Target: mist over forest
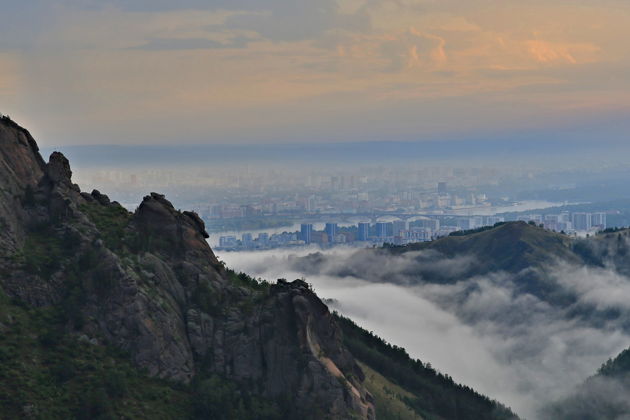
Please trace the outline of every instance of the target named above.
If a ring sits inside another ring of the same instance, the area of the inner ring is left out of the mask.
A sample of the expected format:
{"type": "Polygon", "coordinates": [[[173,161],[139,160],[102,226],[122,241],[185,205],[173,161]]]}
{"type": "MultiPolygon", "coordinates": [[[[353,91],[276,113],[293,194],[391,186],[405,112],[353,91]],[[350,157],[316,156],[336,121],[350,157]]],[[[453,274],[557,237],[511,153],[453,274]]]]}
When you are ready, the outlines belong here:
{"type": "MultiPolygon", "coordinates": [[[[571,394],[606,361],[630,345],[630,280],[625,267],[617,267],[610,258],[605,265],[591,266],[561,258],[543,266],[514,271],[491,270],[482,274],[474,274],[478,256],[464,253],[450,257],[431,249],[392,254],[381,250],[338,249],[327,251],[312,249],[295,251],[219,253],[219,257],[231,267],[270,280],[278,278],[305,278],[331,307],[388,341],[404,347],[411,356],[430,363],[439,370],[505,403],[526,419],[546,418],[543,409],[571,394]],[[524,282],[531,277],[532,271],[543,280],[539,290],[524,290],[524,282]]],[[[594,251],[602,257],[604,248],[594,251]]],[[[600,386],[606,379],[597,379],[600,386]]],[[[605,389],[615,389],[614,384],[605,389]]]]}

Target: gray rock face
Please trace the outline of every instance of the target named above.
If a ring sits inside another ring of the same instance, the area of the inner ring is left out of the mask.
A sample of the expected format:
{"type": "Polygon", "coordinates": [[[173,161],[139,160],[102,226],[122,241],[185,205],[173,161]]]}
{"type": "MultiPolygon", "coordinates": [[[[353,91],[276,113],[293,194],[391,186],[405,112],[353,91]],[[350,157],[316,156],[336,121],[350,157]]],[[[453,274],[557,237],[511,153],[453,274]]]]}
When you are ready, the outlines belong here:
{"type": "Polygon", "coordinates": [[[3,119],[0,123],[0,136],[2,140],[0,144],[0,245],[0,256],[14,253],[23,243],[24,235],[23,228],[25,216],[23,209],[25,198],[32,199],[32,191],[44,174],[45,164],[38,152],[38,147],[28,131],[19,127],[10,121],[3,119]]]}
{"type": "Polygon", "coordinates": [[[99,192],[83,193],[72,183],[69,163],[61,153],[53,153],[47,165],[39,156],[36,144],[24,129],[0,121],[0,222],[5,225],[0,241],[5,258],[0,259],[0,282],[5,292],[35,306],[65,304],[73,310],[68,327],[98,343],[108,343],[127,350],[137,365],[146,368],[151,375],[186,382],[199,374],[217,373],[235,381],[250,391],[266,397],[288,399],[296,417],[315,418],[375,418],[370,396],[362,385],[363,373],[349,352],[343,347],[341,333],[328,309],[303,281],[281,282],[268,286],[251,284],[225,269],[206,242],[207,235],[203,221],[193,212],[178,212],[163,195],[152,193],[144,199],[134,214],[130,214],[99,192]],[[60,254],[58,263],[35,270],[14,257],[22,252],[25,241],[40,246],[48,246],[60,254]]]}
{"type": "Polygon", "coordinates": [[[71,182],[72,173],[69,162],[63,154],[59,152],[53,152],[50,157],[48,163],[46,167],[46,174],[51,181],[52,182],[58,184],[71,182]]]}

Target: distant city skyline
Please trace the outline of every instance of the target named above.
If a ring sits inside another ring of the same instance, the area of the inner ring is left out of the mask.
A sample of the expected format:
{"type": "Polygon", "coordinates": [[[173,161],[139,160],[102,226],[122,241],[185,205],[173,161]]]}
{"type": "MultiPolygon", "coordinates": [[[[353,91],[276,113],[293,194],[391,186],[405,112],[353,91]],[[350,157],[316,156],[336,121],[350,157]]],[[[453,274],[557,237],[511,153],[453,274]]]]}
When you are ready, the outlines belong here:
{"type": "MultiPolygon", "coordinates": [[[[552,231],[574,236],[583,236],[594,235],[608,228],[607,212],[573,212],[563,211],[559,213],[542,209],[542,211],[518,216],[514,216],[509,219],[503,216],[440,217],[434,216],[409,221],[403,220],[368,222],[359,222],[355,224],[346,224],[340,229],[337,222],[326,222],[322,230],[314,230],[314,223],[301,223],[299,231],[287,230],[281,233],[259,232],[256,238],[252,232],[242,232],[240,241],[236,235],[218,235],[218,250],[239,251],[265,250],[277,248],[292,248],[316,245],[322,248],[329,248],[337,246],[365,247],[380,246],[387,244],[400,246],[415,243],[432,241],[446,236],[459,234],[495,226],[507,222],[525,222],[552,231]],[[439,221],[444,220],[447,222],[443,224],[439,221]]],[[[617,210],[609,210],[611,214],[617,210]]]]}

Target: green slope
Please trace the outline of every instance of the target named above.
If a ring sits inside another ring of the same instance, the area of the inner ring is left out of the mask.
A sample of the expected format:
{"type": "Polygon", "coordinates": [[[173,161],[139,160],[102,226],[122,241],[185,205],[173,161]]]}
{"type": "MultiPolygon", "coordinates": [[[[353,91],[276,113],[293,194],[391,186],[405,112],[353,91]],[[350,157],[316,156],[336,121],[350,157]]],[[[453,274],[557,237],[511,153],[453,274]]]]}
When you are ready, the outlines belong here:
{"type": "Polygon", "coordinates": [[[11,301],[3,294],[0,299],[0,417],[4,419],[32,418],[63,419],[75,418],[82,419],[147,418],[161,419],[174,418],[186,418],[191,416],[191,397],[185,388],[157,379],[151,379],[132,366],[124,353],[104,346],[90,343],[86,338],[66,333],[63,328],[65,321],[63,313],[56,309],[33,309],[11,301]]]}
{"type": "Polygon", "coordinates": [[[61,307],[32,308],[7,298],[0,290],[0,419],[30,419],[178,419],[257,420],[284,419],[283,410],[275,403],[250,395],[235,384],[215,375],[200,378],[189,385],[149,377],[145,372],[135,367],[126,353],[89,338],[66,331],[68,315],[61,307]]]}
{"type": "Polygon", "coordinates": [[[375,371],[363,363],[359,362],[361,368],[365,374],[366,378],[364,383],[374,398],[375,402],[377,419],[382,420],[422,420],[422,417],[405,401],[414,398],[413,394],[396,385],[379,373],[375,371]]]}
{"type": "Polygon", "coordinates": [[[609,377],[615,377],[624,376],[630,373],[630,347],[620,353],[618,356],[613,359],[609,359],[607,362],[602,365],[598,372],[598,375],[609,377]]]}
{"type": "Polygon", "coordinates": [[[423,250],[435,250],[449,257],[471,254],[477,256],[476,270],[480,273],[502,270],[513,272],[517,272],[529,267],[543,267],[557,258],[562,258],[570,262],[579,260],[572,250],[572,239],[565,235],[547,230],[524,222],[497,223],[494,228],[487,228],[441,238],[431,242],[416,243],[400,247],[394,247],[389,250],[395,253],[423,250]]]}
{"type": "Polygon", "coordinates": [[[387,395],[391,397],[381,409],[379,419],[411,418],[409,409],[417,416],[426,419],[475,419],[479,420],[492,419],[513,419],[517,418],[511,410],[465,386],[457,384],[448,376],[440,373],[418,360],[411,359],[404,349],[387,343],[373,334],[361,328],[348,319],[337,315],[337,319],[344,333],[344,343],[358,360],[367,367],[368,389],[375,391],[377,399],[387,395]],[[373,370],[377,375],[369,376],[373,370]]]}

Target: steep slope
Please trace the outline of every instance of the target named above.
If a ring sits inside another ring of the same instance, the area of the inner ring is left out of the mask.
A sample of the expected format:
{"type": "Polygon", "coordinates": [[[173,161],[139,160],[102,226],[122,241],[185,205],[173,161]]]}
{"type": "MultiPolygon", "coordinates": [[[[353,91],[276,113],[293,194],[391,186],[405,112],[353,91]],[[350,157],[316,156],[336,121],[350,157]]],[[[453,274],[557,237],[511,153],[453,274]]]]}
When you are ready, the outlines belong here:
{"type": "Polygon", "coordinates": [[[589,378],[575,390],[573,394],[547,408],[544,413],[545,418],[564,419],[624,419],[630,417],[630,400],[628,396],[630,392],[630,349],[626,349],[615,358],[607,361],[599,370],[596,375],[589,378]]]}
{"type": "Polygon", "coordinates": [[[2,117],[0,124],[0,138],[3,138],[0,153],[0,238],[2,246],[0,250],[4,255],[14,253],[21,244],[17,241],[24,236],[23,227],[21,220],[24,216],[20,199],[26,196],[27,192],[33,193],[26,188],[35,185],[43,176],[45,164],[38,152],[35,142],[27,131],[19,127],[8,118],[2,117]]]}
{"type": "MultiPolygon", "coordinates": [[[[362,384],[363,372],[342,343],[341,331],[327,308],[303,281],[261,284],[226,270],[218,261],[205,241],[206,234],[202,220],[195,213],[178,211],[163,196],[153,193],[145,198],[133,215],[98,191],[87,194],[72,183],[69,163],[61,153],[53,153],[48,163],[44,163],[30,134],[7,118],[0,120],[0,223],[3,227],[0,239],[0,283],[9,300],[7,312],[15,311],[17,303],[28,308],[23,325],[10,322],[3,326],[9,336],[25,326],[35,331],[37,315],[48,310],[58,312],[52,325],[70,348],[81,338],[95,346],[118,348],[128,354],[134,366],[144,369],[149,376],[175,382],[191,388],[201,406],[197,413],[206,417],[249,418],[215,408],[222,402],[214,400],[226,380],[241,395],[252,395],[246,402],[251,413],[258,412],[256,398],[261,398],[270,409],[269,418],[374,418],[371,397],[362,384]]],[[[29,412],[38,412],[37,399],[31,394],[34,403],[29,412]]],[[[233,412],[246,412],[247,408],[233,407],[233,412]]]]}
{"type": "Polygon", "coordinates": [[[516,415],[508,408],[479,394],[470,388],[456,383],[449,376],[438,373],[431,366],[410,358],[404,349],[387,343],[378,337],[354,324],[350,319],[336,315],[344,334],[344,342],[365,368],[367,377],[366,386],[375,397],[378,419],[422,418],[427,419],[489,419],[517,419],[516,415]]]}

